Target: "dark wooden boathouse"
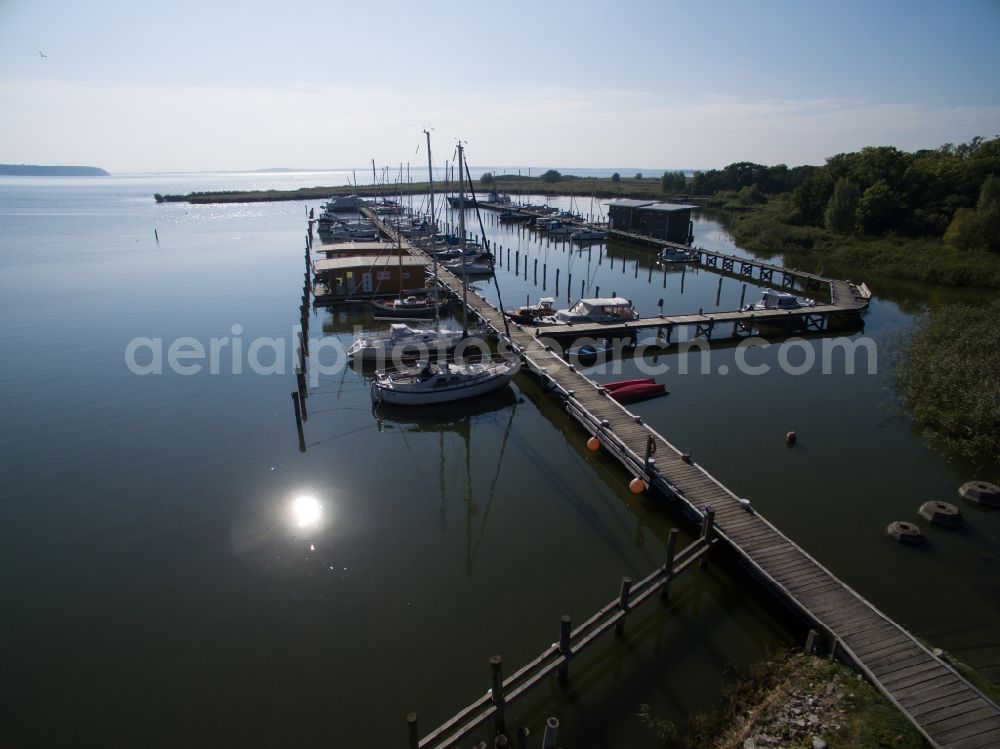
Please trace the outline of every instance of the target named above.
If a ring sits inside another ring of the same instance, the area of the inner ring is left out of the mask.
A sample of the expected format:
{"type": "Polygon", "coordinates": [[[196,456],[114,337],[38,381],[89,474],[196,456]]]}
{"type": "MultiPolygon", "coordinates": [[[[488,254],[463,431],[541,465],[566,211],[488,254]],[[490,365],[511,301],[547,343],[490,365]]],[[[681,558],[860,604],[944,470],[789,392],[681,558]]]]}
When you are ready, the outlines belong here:
{"type": "Polygon", "coordinates": [[[689,243],[691,235],[691,212],[696,206],[641,200],[621,200],[608,204],[610,229],[642,235],[677,243],[689,243]]]}

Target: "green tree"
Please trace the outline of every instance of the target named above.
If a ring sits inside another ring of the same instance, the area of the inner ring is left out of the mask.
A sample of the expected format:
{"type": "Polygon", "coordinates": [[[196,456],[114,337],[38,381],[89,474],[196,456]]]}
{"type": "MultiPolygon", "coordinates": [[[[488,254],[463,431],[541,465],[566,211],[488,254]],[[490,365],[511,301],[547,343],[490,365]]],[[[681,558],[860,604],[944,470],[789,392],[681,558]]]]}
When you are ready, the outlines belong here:
{"type": "Polygon", "coordinates": [[[856,213],[856,219],[857,227],[861,234],[872,235],[882,234],[895,227],[900,208],[898,195],[892,190],[886,181],[878,180],[864,191],[859,201],[856,213]]]}
{"type": "Polygon", "coordinates": [[[841,177],[836,183],[833,193],[828,202],[824,214],[824,222],[827,229],[836,234],[850,234],[854,229],[856,212],[860,198],[860,194],[856,185],[845,177],[841,177]]]}
{"type": "Polygon", "coordinates": [[[678,171],[676,172],[665,172],[661,178],[661,188],[664,193],[679,192],[684,192],[687,187],[687,181],[683,172],[678,171]]]}
{"type": "Polygon", "coordinates": [[[492,172],[485,172],[480,179],[481,183],[488,186],[495,183],[495,178],[492,172]]]}
{"type": "Polygon", "coordinates": [[[562,179],[562,175],[557,171],[552,168],[541,175],[540,178],[543,182],[550,183],[557,183],[562,179]]]}
{"type": "Polygon", "coordinates": [[[612,182],[616,185],[620,183],[621,178],[619,173],[615,172],[611,177],[612,182]]]}
{"type": "Polygon", "coordinates": [[[637,180],[642,180],[643,178],[643,176],[641,172],[637,172],[639,173],[636,173],[635,178],[637,180]]]}
{"type": "Polygon", "coordinates": [[[982,184],[975,209],[959,208],[956,213],[944,236],[945,241],[959,249],[977,251],[982,249],[1000,253],[1000,178],[991,174],[982,184]]]}

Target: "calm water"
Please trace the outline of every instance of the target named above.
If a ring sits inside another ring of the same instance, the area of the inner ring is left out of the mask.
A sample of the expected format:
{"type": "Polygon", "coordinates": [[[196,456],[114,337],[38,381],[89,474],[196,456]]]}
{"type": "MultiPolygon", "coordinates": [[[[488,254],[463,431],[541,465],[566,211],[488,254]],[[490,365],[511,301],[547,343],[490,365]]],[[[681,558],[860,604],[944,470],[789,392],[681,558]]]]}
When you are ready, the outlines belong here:
{"type": "MultiPolygon", "coordinates": [[[[629,495],[618,466],[584,450],[585,435],[525,376],[505,395],[430,418],[372,411],[365,376],[350,369],[323,377],[311,391],[305,453],[298,450],[291,410],[293,329],[302,285],[303,203],[225,206],[155,205],[151,194],[220,187],[289,186],[288,175],[148,175],[100,180],[0,180],[0,317],[3,321],[0,540],[3,598],[0,745],[106,744],[384,746],[405,740],[404,713],[416,709],[425,732],[487,690],[489,654],[503,653],[508,673],[555,640],[561,613],[580,621],[615,596],[621,575],[643,576],[662,560],[667,530],[680,521],[658,503],[629,495]],[[125,347],[136,337],[171,341],[226,339],[216,373],[135,376],[125,365],[125,347]],[[284,343],[272,375],[250,373],[247,350],[261,336],[284,343]]],[[[924,499],[951,498],[970,470],[938,459],[892,406],[890,342],[913,323],[922,300],[901,292],[896,300],[877,298],[865,319],[865,333],[879,343],[878,375],[785,375],[777,370],[777,346],[749,357],[774,371],[759,377],[738,374],[733,347],[713,347],[707,375],[693,359],[685,376],[676,352],[660,356],[671,396],[633,407],[877,605],[929,640],[997,676],[1000,670],[997,558],[1000,515],[965,510],[969,528],[953,535],[930,530],[931,544],[917,551],[892,545],[882,534],[889,520],[913,517],[924,499]],[[786,450],[782,435],[792,427],[801,435],[797,449],[786,450]]],[[[548,714],[563,718],[567,745],[643,745],[653,738],[634,718],[642,702],[674,722],[715,703],[725,665],[745,663],[790,637],[779,614],[734,565],[722,560],[678,583],[673,606],[648,609],[628,621],[629,648],[609,640],[575,665],[570,689],[544,688],[522,706],[520,717],[536,728],[548,714]]],[[[598,246],[581,253],[490,223],[493,241],[540,262],[538,284],[505,268],[497,274],[508,306],[541,295],[541,267],[548,267],[546,294],[578,297],[580,289],[631,296],[640,310],[733,309],[741,297],[741,282],[694,271],[664,273],[639,252],[598,246]]],[[[348,341],[360,313],[317,312],[311,329],[348,341]]],[[[698,220],[695,241],[714,247],[732,246],[720,224],[698,220]]],[[[598,380],[630,375],[640,363],[627,360],[598,380]]]]}

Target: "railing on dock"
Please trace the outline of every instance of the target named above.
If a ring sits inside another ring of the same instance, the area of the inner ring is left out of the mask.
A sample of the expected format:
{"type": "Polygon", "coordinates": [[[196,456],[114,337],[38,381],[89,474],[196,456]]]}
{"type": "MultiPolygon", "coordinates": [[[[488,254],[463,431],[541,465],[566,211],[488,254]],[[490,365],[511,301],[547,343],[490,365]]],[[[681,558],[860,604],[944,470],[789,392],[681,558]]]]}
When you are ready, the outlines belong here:
{"type": "MultiPolygon", "coordinates": [[[[579,656],[606,634],[613,631],[619,636],[624,634],[625,621],[630,612],[650,600],[667,601],[671,582],[696,563],[703,567],[708,551],[716,542],[712,535],[712,509],[705,507],[701,536],[676,554],[677,529],[670,530],[667,542],[665,563],[636,584],[628,576],[622,579],[618,596],[577,627],[573,629],[571,617],[561,616],[558,642],[551,645],[533,660],[505,679],[502,675],[502,659],[498,654],[489,659],[491,671],[491,689],[486,695],[469,705],[420,740],[416,713],[407,715],[410,749],[449,749],[476,731],[492,722],[496,736],[507,734],[506,709],[553,675],[562,683],[568,679],[572,660],[579,656]]],[[[518,740],[527,739],[527,730],[522,728],[515,733],[518,740]]]]}

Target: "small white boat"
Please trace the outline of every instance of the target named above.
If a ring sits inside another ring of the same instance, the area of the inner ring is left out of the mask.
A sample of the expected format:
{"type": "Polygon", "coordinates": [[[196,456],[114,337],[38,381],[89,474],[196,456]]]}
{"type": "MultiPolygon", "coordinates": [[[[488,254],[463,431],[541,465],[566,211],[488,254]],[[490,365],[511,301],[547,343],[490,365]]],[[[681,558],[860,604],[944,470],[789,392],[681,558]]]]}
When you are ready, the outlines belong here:
{"type": "Polygon", "coordinates": [[[463,338],[462,331],[446,330],[414,329],[403,323],[392,323],[389,330],[375,333],[359,334],[347,351],[348,358],[366,361],[394,361],[403,357],[417,356],[428,359],[431,353],[443,354],[455,348],[463,338]]]}
{"type": "Polygon", "coordinates": [[[762,299],[755,303],[745,305],[741,310],[746,311],[783,310],[792,310],[804,307],[812,307],[817,305],[816,301],[812,299],[800,299],[791,294],[774,290],[768,289],[763,292],[762,299]]]}
{"type": "Polygon", "coordinates": [[[638,319],[639,315],[634,309],[630,300],[622,297],[602,298],[581,299],[568,309],[557,310],[553,316],[539,318],[541,325],[575,324],[590,323],[620,323],[638,319]]]}
{"type": "Polygon", "coordinates": [[[415,370],[397,374],[377,372],[370,389],[373,402],[415,406],[444,403],[486,394],[507,385],[519,369],[520,361],[499,360],[461,364],[444,362],[434,364],[428,361],[424,362],[415,370]]]}
{"type": "Polygon", "coordinates": [[[471,258],[461,259],[451,261],[443,263],[443,267],[460,278],[462,274],[483,276],[484,275],[492,275],[494,271],[492,263],[487,255],[483,254],[471,258]]]}
{"type": "Polygon", "coordinates": [[[570,239],[577,242],[596,241],[607,239],[607,232],[594,229],[582,229],[571,233],[570,239]]]}
{"type": "Polygon", "coordinates": [[[680,248],[674,247],[665,247],[660,251],[658,258],[658,262],[671,263],[681,263],[690,262],[693,258],[689,252],[680,248]]]}

